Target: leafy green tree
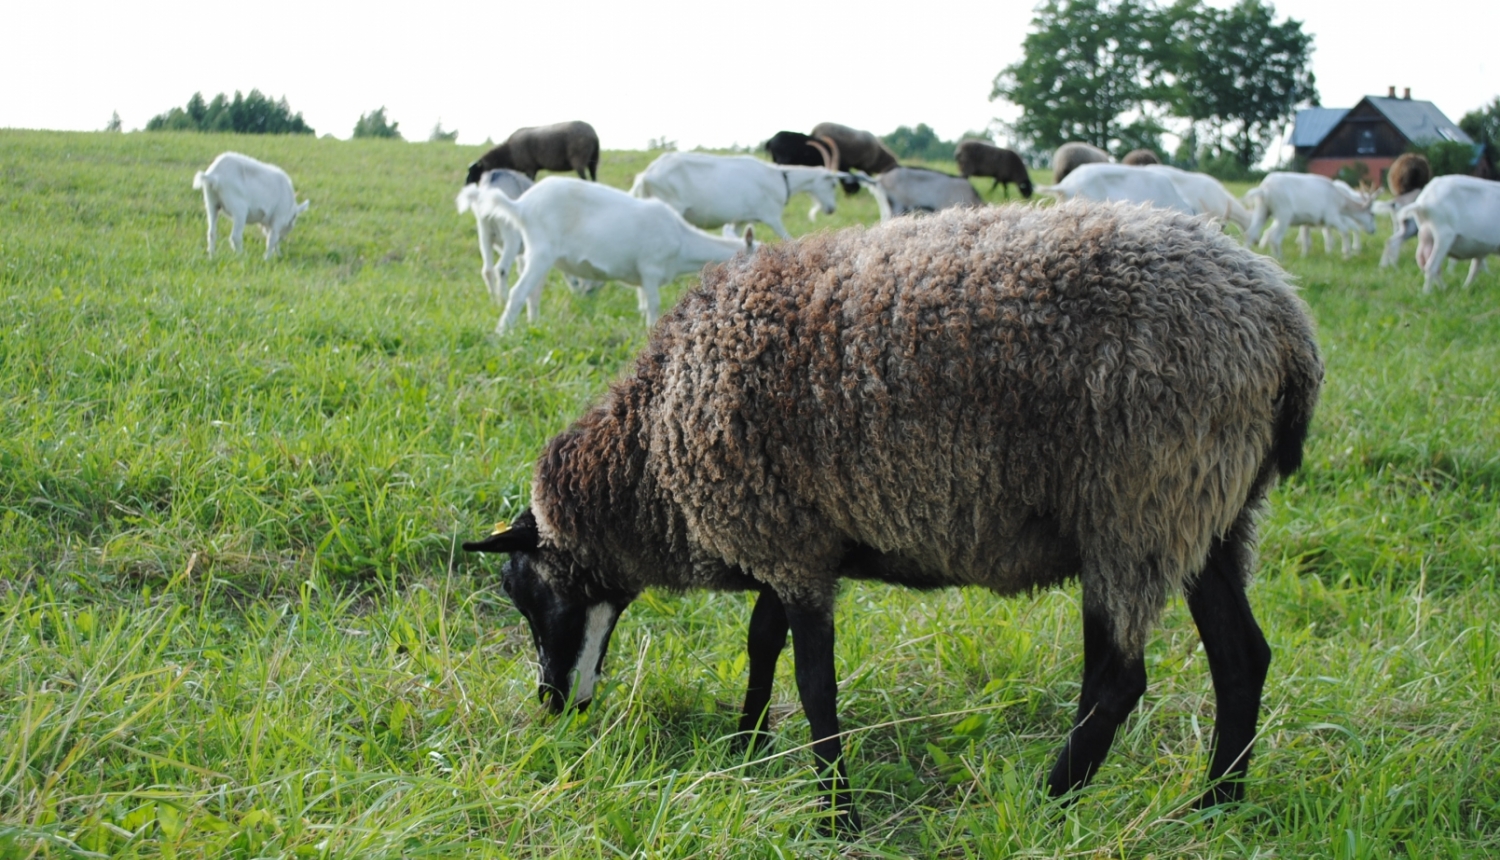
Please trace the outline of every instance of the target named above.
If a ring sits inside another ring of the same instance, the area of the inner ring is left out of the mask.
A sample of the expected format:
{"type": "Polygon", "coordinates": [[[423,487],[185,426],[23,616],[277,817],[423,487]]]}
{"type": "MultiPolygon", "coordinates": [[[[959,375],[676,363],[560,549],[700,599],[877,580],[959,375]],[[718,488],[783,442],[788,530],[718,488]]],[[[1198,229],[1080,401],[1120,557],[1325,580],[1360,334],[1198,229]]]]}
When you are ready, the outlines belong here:
{"type": "Polygon", "coordinates": [[[919,123],[915,128],[904,125],[898,127],[895,131],[881,137],[882,142],[886,144],[899,159],[918,159],[932,161],[953,160],[956,143],[941,140],[935,131],[925,123],[919,123]]]}
{"type": "Polygon", "coordinates": [[[237,90],[232,100],[222,93],[206,104],[201,93],[195,93],[189,100],[185,108],[174,108],[149,120],[146,126],[147,131],[172,130],[250,134],[314,134],[314,130],[305,123],[300,113],[293,113],[286,99],[272,100],[253,88],[247,97],[237,90]]]}
{"type": "Polygon", "coordinates": [[[1001,71],[993,81],[991,100],[1002,98],[1021,107],[1023,114],[1009,131],[1036,147],[1050,148],[1075,139],[1108,149],[1121,139],[1123,115],[1139,110],[1155,96],[1165,30],[1155,8],[1142,0],[1049,0],[1037,8],[1031,30],[1023,41],[1023,59],[1001,71]]]}
{"type": "Polygon", "coordinates": [[[1191,0],[1183,0],[1165,13],[1170,20],[1171,46],[1161,57],[1173,80],[1170,98],[1174,114],[1207,127],[1206,142],[1222,143],[1246,168],[1258,161],[1274,128],[1291,117],[1297,104],[1317,101],[1316,81],[1310,66],[1313,36],[1303,31],[1301,22],[1289,19],[1276,24],[1274,7],[1259,0],[1243,0],[1230,9],[1215,9],[1191,0]]]}
{"type": "Polygon", "coordinates": [[[1459,127],[1476,142],[1492,146],[1500,144],[1500,97],[1496,97],[1490,104],[1465,114],[1459,122],[1459,127]]]}
{"type": "Polygon", "coordinates": [[[1436,141],[1426,145],[1415,145],[1408,147],[1408,151],[1421,154],[1428,159],[1434,176],[1460,174],[1469,174],[1475,154],[1472,144],[1450,141],[1436,141]]]}
{"type": "Polygon", "coordinates": [[[109,121],[106,126],[105,131],[110,132],[120,132],[123,130],[122,125],[122,121],[117,111],[114,111],[109,121]]]}
{"type": "Polygon", "coordinates": [[[458,135],[458,130],[444,131],[439,120],[434,126],[428,137],[428,142],[447,142],[451,143],[455,142],[458,135]]]}
{"type": "Polygon", "coordinates": [[[379,138],[402,139],[398,122],[388,122],[385,112],[386,108],[382,106],[376,110],[361,115],[355,125],[352,134],[352,138],[379,138]]]}

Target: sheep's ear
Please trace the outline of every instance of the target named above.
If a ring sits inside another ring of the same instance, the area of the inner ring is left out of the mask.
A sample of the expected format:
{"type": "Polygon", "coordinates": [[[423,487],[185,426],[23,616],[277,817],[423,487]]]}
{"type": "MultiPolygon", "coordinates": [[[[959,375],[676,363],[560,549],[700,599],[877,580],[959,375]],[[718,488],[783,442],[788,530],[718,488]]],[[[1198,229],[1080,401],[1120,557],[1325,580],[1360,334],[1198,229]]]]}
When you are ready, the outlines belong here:
{"type": "Polygon", "coordinates": [[[754,235],[753,230],[753,226],[747,226],[744,235],[745,242],[747,251],[754,251],[755,247],[754,235]]]}
{"type": "Polygon", "coordinates": [[[533,516],[527,511],[513,524],[507,526],[503,523],[497,524],[494,532],[483,540],[463,543],[463,549],[471,552],[512,553],[520,551],[535,551],[539,545],[539,533],[533,516]]]}

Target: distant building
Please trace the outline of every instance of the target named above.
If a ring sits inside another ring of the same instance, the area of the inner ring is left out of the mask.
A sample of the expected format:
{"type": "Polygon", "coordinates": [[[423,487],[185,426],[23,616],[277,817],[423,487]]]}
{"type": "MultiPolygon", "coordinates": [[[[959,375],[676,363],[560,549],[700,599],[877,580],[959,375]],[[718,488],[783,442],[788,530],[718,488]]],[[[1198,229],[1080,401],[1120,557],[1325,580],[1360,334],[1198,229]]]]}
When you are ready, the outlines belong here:
{"type": "Polygon", "coordinates": [[[1357,161],[1368,167],[1370,181],[1382,181],[1385,170],[1413,145],[1426,145],[1442,141],[1461,142],[1475,147],[1477,160],[1481,148],[1430,101],[1411,99],[1409,88],[1397,99],[1395,87],[1391,87],[1387,97],[1366,96],[1351,109],[1308,109],[1297,113],[1292,141],[1296,154],[1306,157],[1309,172],[1332,177],[1342,168],[1357,161]]]}

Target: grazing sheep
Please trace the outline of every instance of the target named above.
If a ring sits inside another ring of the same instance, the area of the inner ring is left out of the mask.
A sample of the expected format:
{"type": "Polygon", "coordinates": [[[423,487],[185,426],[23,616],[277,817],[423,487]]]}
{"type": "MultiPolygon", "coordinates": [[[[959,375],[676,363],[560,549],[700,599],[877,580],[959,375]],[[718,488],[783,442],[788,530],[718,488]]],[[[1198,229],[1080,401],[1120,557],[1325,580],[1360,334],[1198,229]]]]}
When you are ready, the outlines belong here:
{"type": "Polygon", "coordinates": [[[1008,200],[1010,183],[1014,182],[1023,197],[1029,199],[1033,192],[1033,186],[1023,161],[1019,155],[1013,151],[976,140],[966,140],[959,143],[955,151],[955,159],[961,176],[966,178],[976,176],[993,178],[991,191],[1003,183],[1005,196],[1008,200]]]}
{"type": "Polygon", "coordinates": [[[1430,163],[1426,157],[1417,153],[1406,153],[1396,159],[1387,173],[1387,186],[1394,199],[1379,209],[1391,215],[1392,221],[1392,235],[1385,245],[1380,262],[1381,267],[1393,266],[1398,262],[1401,246],[1419,233],[1416,221],[1397,222],[1395,217],[1398,210],[1414,201],[1420,192],[1432,179],[1432,171],[1430,163]]]}
{"type": "MultiPolygon", "coordinates": [[[[762,144],[762,149],[770,155],[773,164],[787,166],[808,166],[813,167],[828,166],[837,171],[841,155],[836,142],[826,137],[819,139],[798,132],[779,131],[762,144]]],[[[848,196],[852,196],[860,190],[860,184],[854,177],[844,174],[839,181],[848,196]]]]}
{"type": "Polygon", "coordinates": [[[1094,163],[1108,163],[1112,160],[1105,151],[1085,143],[1076,142],[1062,144],[1055,152],[1052,161],[1054,185],[1060,183],[1075,169],[1083,164],[1094,163]]]}
{"type": "Polygon", "coordinates": [[[241,252],[244,227],[252,223],[260,225],[267,241],[264,258],[269,259],[294,226],[299,215],[309,208],[309,200],[297,204],[291,179],[281,168],[235,152],[225,152],[218,156],[206,171],[197,171],[191,187],[202,190],[207,214],[207,247],[210,257],[215,251],[219,213],[223,212],[232,218],[230,245],[236,253],[241,252]]]}
{"type": "Polygon", "coordinates": [[[827,139],[837,147],[838,157],[837,169],[846,172],[857,169],[870,174],[879,174],[899,166],[896,156],[873,133],[830,122],[824,122],[814,126],[811,136],[820,140],[827,139]]]}
{"type": "Polygon", "coordinates": [[[1121,163],[1127,165],[1134,166],[1157,165],[1162,163],[1156,153],[1151,150],[1142,148],[1133,150],[1122,159],[1121,163]]]}
{"type": "Polygon", "coordinates": [[[491,149],[469,166],[465,184],[475,184],[485,171],[500,168],[518,170],[534,181],[539,170],[560,171],[574,170],[581,179],[596,180],[600,148],[598,136],[592,126],[582,120],[544,126],[521,128],[512,133],[506,141],[491,149]]]}
{"type": "Polygon", "coordinates": [[[614,623],[646,587],[758,591],[749,627],[749,685],[739,729],[761,741],[776,661],[791,631],[799,693],[840,828],[858,827],[845,772],[836,704],[833,605],[840,578],[872,579],[919,588],[972,585],[1017,595],[1078,578],[1082,586],[1084,677],[1075,723],[1047,782],[1054,797],[1082,787],[1100,766],[1120,725],[1147,688],[1144,644],[1172,594],[1183,593],[1202,637],[1219,707],[1205,805],[1240,797],[1271,654],[1247,603],[1257,513],[1273,481],[1296,470],[1323,373],[1311,322],[1281,269],[1198,217],[1121,205],[1072,202],[1055,206],[964,209],[805,238],[714,268],[655,328],[632,373],[544,448],[537,462],[529,507],[514,524],[464,549],[509,554],[501,585],[529,621],[540,660],[540,694],[554,712],[591,700],[614,623]]]}
{"type": "Polygon", "coordinates": [[[881,221],[916,212],[934,212],[953,207],[977,207],[985,204],[968,179],[925,168],[897,167],[882,174],[876,179],[857,174],[868,184],[877,201],[881,221]]]}

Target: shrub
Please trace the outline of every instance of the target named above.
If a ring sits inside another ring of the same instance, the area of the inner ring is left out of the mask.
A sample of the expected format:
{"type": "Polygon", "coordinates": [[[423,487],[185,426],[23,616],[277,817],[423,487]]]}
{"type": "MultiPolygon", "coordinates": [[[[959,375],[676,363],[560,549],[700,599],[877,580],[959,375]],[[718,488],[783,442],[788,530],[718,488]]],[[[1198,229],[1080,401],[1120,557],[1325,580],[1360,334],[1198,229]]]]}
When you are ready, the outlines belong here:
{"type": "Polygon", "coordinates": [[[900,159],[918,159],[930,161],[953,160],[956,143],[941,140],[933,129],[924,123],[920,123],[913,127],[902,125],[892,132],[879,138],[900,159]]]}
{"type": "Polygon", "coordinates": [[[1450,141],[1441,141],[1423,146],[1416,145],[1409,147],[1408,151],[1424,155],[1431,164],[1433,176],[1469,173],[1475,161],[1476,152],[1472,144],[1450,141]]]}
{"type": "Polygon", "coordinates": [[[1335,178],[1341,180],[1354,187],[1358,187],[1364,182],[1369,181],[1370,171],[1368,165],[1362,161],[1357,160],[1340,168],[1336,173],[1335,178]]]}
{"type": "Polygon", "coordinates": [[[376,110],[361,115],[355,125],[352,134],[352,138],[372,138],[403,139],[399,129],[399,122],[388,122],[385,112],[386,108],[382,106],[376,110]]]}

